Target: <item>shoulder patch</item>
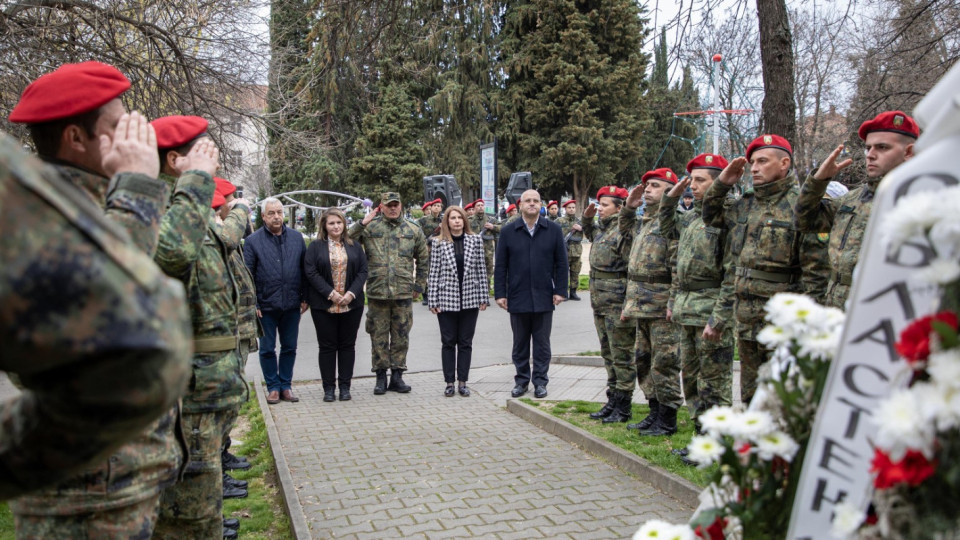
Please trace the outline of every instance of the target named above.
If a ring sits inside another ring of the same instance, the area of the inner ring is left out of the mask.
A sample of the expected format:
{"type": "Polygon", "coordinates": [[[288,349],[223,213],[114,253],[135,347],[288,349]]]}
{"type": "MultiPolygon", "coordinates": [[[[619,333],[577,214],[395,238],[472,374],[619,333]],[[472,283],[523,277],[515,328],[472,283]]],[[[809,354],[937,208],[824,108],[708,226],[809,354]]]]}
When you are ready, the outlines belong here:
{"type": "Polygon", "coordinates": [[[820,242],[825,244],[829,242],[830,234],[827,232],[822,232],[817,234],[817,237],[820,242]]]}

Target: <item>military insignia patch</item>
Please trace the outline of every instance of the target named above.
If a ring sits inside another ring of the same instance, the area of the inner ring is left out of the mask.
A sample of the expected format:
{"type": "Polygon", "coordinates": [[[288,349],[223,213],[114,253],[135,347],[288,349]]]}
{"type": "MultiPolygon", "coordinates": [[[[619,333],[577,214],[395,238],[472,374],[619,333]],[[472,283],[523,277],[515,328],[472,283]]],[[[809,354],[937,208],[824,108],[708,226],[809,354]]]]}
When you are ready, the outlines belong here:
{"type": "Polygon", "coordinates": [[[765,145],[766,144],[772,144],[773,141],[772,136],[768,135],[765,135],[763,139],[765,145]]]}
{"type": "Polygon", "coordinates": [[[615,186],[610,186],[609,188],[609,192],[611,193],[615,193],[616,189],[615,186]]]}
{"type": "Polygon", "coordinates": [[[713,160],[713,156],[712,155],[709,155],[705,156],[705,162],[708,164],[712,164],[713,160]]]}
{"type": "Polygon", "coordinates": [[[893,120],[894,126],[899,127],[903,124],[904,120],[903,116],[897,115],[895,115],[893,120]]]}
{"type": "Polygon", "coordinates": [[[818,240],[822,243],[826,243],[829,241],[829,237],[830,237],[829,233],[823,232],[817,234],[817,236],[818,240]]]}
{"type": "Polygon", "coordinates": [[[667,171],[665,174],[666,178],[670,179],[672,175],[670,171],[667,171]]]}

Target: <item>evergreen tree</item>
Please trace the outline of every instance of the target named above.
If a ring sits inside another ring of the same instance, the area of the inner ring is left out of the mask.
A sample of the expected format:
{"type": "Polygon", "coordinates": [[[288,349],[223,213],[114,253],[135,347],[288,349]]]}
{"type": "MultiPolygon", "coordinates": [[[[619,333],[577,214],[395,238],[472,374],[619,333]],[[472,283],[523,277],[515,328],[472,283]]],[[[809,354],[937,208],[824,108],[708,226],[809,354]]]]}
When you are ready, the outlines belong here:
{"type": "Polygon", "coordinates": [[[516,102],[506,114],[505,127],[517,130],[508,145],[521,166],[529,165],[536,185],[546,191],[570,189],[578,200],[584,200],[593,188],[612,181],[642,151],[640,141],[646,118],[642,94],[647,57],[641,50],[642,40],[647,33],[640,9],[632,0],[531,0],[507,7],[503,43],[507,101],[516,102]]]}

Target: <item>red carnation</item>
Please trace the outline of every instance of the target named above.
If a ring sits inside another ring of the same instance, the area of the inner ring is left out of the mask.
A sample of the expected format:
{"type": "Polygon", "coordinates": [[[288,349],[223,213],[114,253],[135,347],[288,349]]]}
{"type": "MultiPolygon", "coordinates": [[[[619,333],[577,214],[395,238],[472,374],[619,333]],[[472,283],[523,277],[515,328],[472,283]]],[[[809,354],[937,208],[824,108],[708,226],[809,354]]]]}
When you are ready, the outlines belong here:
{"type": "Polygon", "coordinates": [[[901,461],[894,463],[888,454],[877,448],[872,463],[871,472],[876,474],[874,485],[876,489],[887,489],[902,483],[906,483],[912,486],[917,486],[935,473],[936,461],[930,462],[921,452],[914,450],[908,450],[901,461]]]}
{"type": "Polygon", "coordinates": [[[725,540],[724,532],[724,528],[727,524],[727,520],[721,517],[717,517],[713,523],[704,530],[702,525],[697,527],[694,532],[699,538],[703,538],[709,540],[725,540]]]}
{"type": "Polygon", "coordinates": [[[944,311],[933,315],[917,319],[901,332],[900,339],[895,345],[897,352],[911,364],[924,361],[930,356],[930,337],[933,332],[932,321],[940,321],[950,326],[956,331],[958,327],[958,319],[956,314],[948,311],[944,311]]]}

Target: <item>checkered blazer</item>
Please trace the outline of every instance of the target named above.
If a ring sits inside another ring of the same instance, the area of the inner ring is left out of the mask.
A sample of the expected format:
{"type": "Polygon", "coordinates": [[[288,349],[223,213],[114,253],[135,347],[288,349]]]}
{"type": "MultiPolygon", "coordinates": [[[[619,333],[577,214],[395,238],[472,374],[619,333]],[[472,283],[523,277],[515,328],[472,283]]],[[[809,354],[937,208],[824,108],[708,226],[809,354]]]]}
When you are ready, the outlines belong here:
{"type": "Polygon", "coordinates": [[[444,242],[438,237],[433,239],[428,280],[428,304],[431,309],[436,308],[442,311],[457,311],[478,308],[482,304],[489,304],[489,285],[486,275],[483,241],[479,235],[469,234],[464,236],[464,276],[461,290],[457,269],[454,246],[452,242],[444,242]]]}

